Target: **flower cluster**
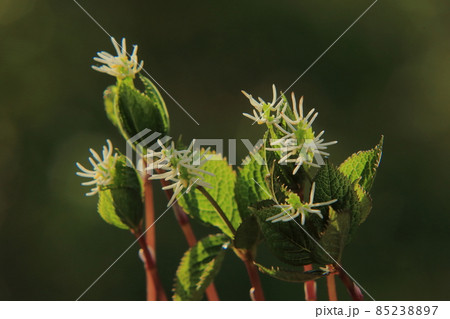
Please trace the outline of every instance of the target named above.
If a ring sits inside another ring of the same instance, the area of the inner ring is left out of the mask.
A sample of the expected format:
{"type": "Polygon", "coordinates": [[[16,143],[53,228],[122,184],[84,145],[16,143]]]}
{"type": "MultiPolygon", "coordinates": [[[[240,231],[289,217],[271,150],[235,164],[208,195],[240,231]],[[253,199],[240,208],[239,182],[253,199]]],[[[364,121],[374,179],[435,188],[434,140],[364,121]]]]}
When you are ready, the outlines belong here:
{"type": "Polygon", "coordinates": [[[259,124],[272,124],[279,123],[281,118],[282,108],[285,104],[282,98],[277,104],[278,99],[275,85],[272,86],[273,92],[273,98],[271,103],[266,103],[262,98],[258,98],[259,102],[254,99],[251,95],[244,91],[241,92],[249,99],[251,105],[255,108],[253,111],[253,115],[246,113],[242,114],[255,122],[259,124]]]}
{"type": "Polygon", "coordinates": [[[91,148],[90,151],[93,157],[88,157],[89,161],[93,167],[93,170],[86,169],[84,166],[77,162],[76,164],[80,171],[75,174],[82,177],[90,178],[93,180],[86,182],[82,183],[83,186],[90,186],[95,185],[90,192],[86,193],[86,196],[92,196],[98,193],[101,189],[101,187],[105,187],[111,184],[113,180],[111,173],[115,166],[117,159],[118,155],[116,152],[113,156],[113,147],[111,142],[108,138],[107,142],[107,146],[103,146],[102,154],[103,158],[101,158],[97,152],[91,148]]]}
{"type": "Polygon", "coordinates": [[[325,152],[328,146],[338,143],[337,141],[325,142],[322,136],[325,133],[322,130],[317,136],[311,127],[318,115],[313,108],[305,117],[303,107],[303,96],[297,104],[294,92],[292,95],[292,110],[288,108],[288,103],[282,95],[278,104],[275,85],[273,85],[273,99],[271,103],[267,103],[259,97],[259,103],[250,95],[243,91],[244,95],[250,100],[251,105],[255,108],[252,115],[244,113],[245,116],[253,120],[259,124],[267,124],[271,130],[272,137],[274,138],[266,150],[273,151],[282,153],[278,164],[294,163],[295,167],[292,174],[296,174],[302,165],[318,167],[324,163],[321,156],[329,156],[329,153],[325,152]]]}
{"type": "MultiPolygon", "coordinates": [[[[247,97],[254,108],[252,115],[244,113],[243,115],[260,124],[267,124],[271,138],[270,147],[266,147],[266,150],[276,152],[280,155],[279,164],[293,163],[295,167],[293,171],[294,176],[302,166],[311,167],[319,167],[324,164],[322,157],[331,155],[325,151],[329,145],[337,144],[337,141],[325,142],[323,138],[324,130],[316,135],[311,126],[318,116],[318,114],[313,107],[305,116],[303,106],[303,97],[297,102],[294,92],[291,94],[292,102],[292,108],[288,108],[289,104],[282,92],[279,103],[278,101],[275,84],[273,87],[273,99],[271,103],[266,103],[263,99],[259,98],[259,102],[254,99],[251,95],[242,90],[243,94],[247,97]]],[[[297,194],[290,192],[286,200],[285,204],[275,206],[282,209],[282,212],[266,220],[271,222],[290,221],[301,215],[301,223],[304,224],[307,216],[314,213],[323,219],[321,212],[317,207],[329,205],[337,201],[333,200],[321,203],[314,203],[315,183],[312,183],[309,202],[303,203],[301,199],[297,194]]]]}
{"type": "Polygon", "coordinates": [[[187,193],[195,185],[202,186],[208,188],[212,188],[210,184],[204,181],[204,176],[201,174],[207,174],[213,176],[215,175],[199,168],[208,160],[206,154],[208,150],[201,152],[194,150],[195,139],[191,144],[187,150],[176,150],[174,142],[167,148],[159,139],[158,143],[161,148],[161,151],[148,150],[146,157],[147,166],[146,169],[150,180],[161,179],[172,183],[162,188],[164,190],[173,189],[173,194],[167,206],[171,206],[179,193],[185,188],[187,193]],[[156,171],[156,174],[152,173],[156,171]]]}
{"type": "Polygon", "coordinates": [[[297,106],[295,95],[296,94],[292,93],[292,117],[288,116],[285,111],[280,114],[287,129],[278,124],[275,125],[282,137],[271,142],[272,147],[267,150],[282,152],[282,156],[279,161],[280,164],[289,163],[294,163],[295,167],[293,173],[295,175],[300,168],[304,164],[315,167],[318,167],[323,164],[322,156],[329,156],[330,154],[324,151],[328,146],[336,144],[338,141],[324,142],[323,137],[324,131],[321,131],[317,136],[312,129],[312,125],[318,115],[314,108],[305,116],[303,108],[303,96],[299,101],[297,106]]]}
{"type": "Polygon", "coordinates": [[[120,46],[112,36],[111,40],[113,44],[116,51],[117,56],[113,56],[113,55],[107,52],[103,51],[97,53],[99,57],[94,57],[95,61],[105,65],[99,66],[92,66],[93,69],[100,72],[106,73],[115,77],[118,79],[130,78],[134,78],[136,74],[142,70],[144,62],[142,61],[138,64],[137,52],[138,48],[137,44],[133,46],[133,51],[131,55],[128,54],[126,50],[126,41],[124,37],[120,46]]]}
{"type": "Polygon", "coordinates": [[[285,204],[281,205],[274,206],[280,208],[284,211],[280,213],[266,219],[266,221],[270,221],[273,223],[282,221],[287,222],[292,220],[300,215],[301,215],[301,224],[304,225],[306,217],[311,213],[318,215],[320,218],[324,218],[320,210],[316,208],[318,207],[330,205],[336,202],[336,199],[320,203],[314,203],[315,183],[313,183],[311,187],[309,202],[303,203],[298,195],[294,193],[290,193],[287,199],[285,204]]]}

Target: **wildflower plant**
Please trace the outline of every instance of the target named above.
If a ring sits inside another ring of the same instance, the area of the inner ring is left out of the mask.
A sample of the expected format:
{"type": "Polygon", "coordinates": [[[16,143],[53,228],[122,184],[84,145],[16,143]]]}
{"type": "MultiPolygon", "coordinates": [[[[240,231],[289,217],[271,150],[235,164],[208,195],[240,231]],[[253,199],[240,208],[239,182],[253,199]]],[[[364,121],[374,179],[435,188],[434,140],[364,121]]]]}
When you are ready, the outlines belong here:
{"type": "Polygon", "coordinates": [[[306,299],[316,300],[315,280],[326,278],[330,300],[336,300],[334,276],[339,275],[353,299],[362,300],[362,294],[342,266],[344,248],[351,240],[360,224],[366,220],[372,207],[372,200],[369,194],[381,159],[383,139],[372,149],[355,153],[337,167],[329,161],[331,147],[338,141],[324,141],[324,130],[316,130],[314,122],[318,115],[314,108],[305,113],[302,96],[298,101],[292,92],[290,102],[283,93],[278,94],[274,84],[272,88],[272,102],[267,102],[242,91],[252,107],[251,114],[243,114],[256,124],[265,126],[264,142],[247,156],[240,167],[231,167],[222,155],[208,149],[196,149],[194,140],[186,148],[181,140],[170,142],[161,138],[153,147],[146,149],[141,138],[133,138],[146,128],[167,136],[170,132],[169,115],[163,99],[151,80],[139,73],[143,67],[143,62],[138,62],[136,45],[130,56],[126,51],[126,40],[119,43],[111,39],[117,55],[101,52],[93,60],[104,65],[93,66],[94,70],[112,75],[117,81],[104,91],[104,103],[107,117],[142,158],[142,169],[137,169],[128,158],[113,148],[109,140],[100,154],[91,149],[90,169],[77,162],[79,176],[90,179],[81,184],[91,188],[87,196],[98,196],[98,212],[105,221],[117,227],[131,230],[140,246],[147,277],[147,300],[167,300],[166,287],[159,279],[156,258],[155,232],[157,228],[153,206],[153,186],[158,180],[168,199],[168,209],[172,209],[190,248],[183,255],[175,275],[171,299],[176,300],[219,300],[213,281],[219,272],[225,255],[232,251],[244,264],[249,275],[250,299],[265,300],[259,273],[284,281],[304,283],[306,299]],[[258,264],[257,251],[263,241],[278,259],[276,266],[258,264]],[[214,233],[200,240],[196,238],[190,225],[190,219],[211,226],[214,233]]]}
{"type": "Polygon", "coordinates": [[[205,150],[198,158],[193,150],[194,140],[187,150],[176,150],[174,141],[168,148],[158,139],[158,143],[161,149],[159,152],[151,150],[146,154],[147,164],[146,170],[149,174],[149,180],[163,179],[172,183],[161,188],[164,190],[173,189],[173,194],[167,206],[171,206],[174,201],[183,189],[186,189],[186,194],[195,185],[208,188],[212,188],[210,184],[204,181],[202,173],[212,176],[215,175],[199,168],[207,161],[205,150]],[[201,161],[197,166],[194,162],[196,158],[201,161]],[[158,172],[163,171],[155,174],[154,171],[158,172]]]}
{"type": "Polygon", "coordinates": [[[129,58],[126,49],[126,40],[124,37],[120,46],[113,37],[112,42],[116,51],[117,57],[107,52],[103,51],[98,53],[98,57],[94,57],[95,61],[104,65],[98,66],[92,66],[93,69],[100,72],[106,73],[115,77],[119,79],[132,78],[134,79],[135,75],[141,71],[143,67],[143,61],[138,63],[137,53],[138,47],[137,45],[133,46],[133,51],[129,58]]]}
{"type": "Polygon", "coordinates": [[[93,157],[89,157],[89,161],[94,169],[87,169],[79,163],[75,163],[81,171],[76,173],[79,176],[89,178],[93,180],[82,183],[83,186],[90,186],[95,185],[85,196],[92,196],[98,193],[101,189],[101,187],[106,187],[111,184],[113,179],[112,176],[117,159],[118,155],[117,153],[113,155],[113,149],[111,141],[108,138],[107,142],[107,146],[103,146],[102,159],[99,155],[94,149],[89,149],[93,157]]]}

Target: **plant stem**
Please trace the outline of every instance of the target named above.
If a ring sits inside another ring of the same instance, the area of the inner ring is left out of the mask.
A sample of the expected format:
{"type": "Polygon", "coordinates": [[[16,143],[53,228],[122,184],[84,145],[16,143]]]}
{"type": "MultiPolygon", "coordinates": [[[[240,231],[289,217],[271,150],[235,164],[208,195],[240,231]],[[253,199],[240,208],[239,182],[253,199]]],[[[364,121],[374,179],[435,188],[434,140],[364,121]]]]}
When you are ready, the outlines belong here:
{"type": "MultiPolygon", "coordinates": [[[[153,190],[152,184],[149,179],[148,181],[149,175],[145,174],[144,177],[144,193],[145,215],[145,229],[148,229],[145,234],[144,237],[145,242],[148,243],[147,249],[143,250],[144,253],[150,249],[150,253],[152,257],[152,261],[156,261],[156,251],[155,228],[153,226],[155,219],[154,209],[153,190]]],[[[147,300],[156,300],[158,299],[156,286],[151,274],[147,270],[146,278],[147,296],[147,300]]]]}
{"type": "MultiPolygon", "coordinates": [[[[308,301],[317,301],[317,284],[315,280],[311,280],[304,282],[304,288],[305,300],[308,301]]],[[[306,182],[303,182],[297,194],[303,202],[304,199],[304,193],[306,182]]],[[[308,264],[303,267],[305,272],[313,270],[313,266],[312,264],[308,264]]],[[[307,169],[305,167],[304,171],[310,183],[311,181],[312,183],[312,179],[307,169]]]]}
{"type": "MultiPolygon", "coordinates": [[[[187,242],[189,247],[196,246],[197,240],[193,231],[190,223],[189,218],[182,208],[180,207],[178,203],[174,203],[173,207],[176,219],[182,230],[187,242]]],[[[209,301],[220,301],[217,291],[215,287],[214,283],[211,283],[206,290],[206,295],[209,301]]],[[[173,195],[173,191],[170,189],[168,189],[164,192],[169,200],[173,195]]],[[[161,180],[161,184],[166,187],[169,183],[165,180],[161,180]]]]}
{"type": "Polygon", "coordinates": [[[218,293],[214,284],[215,283],[211,283],[206,289],[205,293],[209,301],[220,301],[220,299],[218,293]]]}
{"type": "Polygon", "coordinates": [[[335,268],[338,270],[340,279],[346,287],[348,292],[354,301],[363,301],[364,297],[360,289],[351,279],[345,272],[342,268],[335,264],[335,268]]]}
{"type": "MultiPolygon", "coordinates": [[[[193,246],[198,242],[193,232],[192,228],[190,224],[189,218],[182,208],[181,208],[176,201],[173,206],[174,213],[178,223],[179,224],[188,243],[189,247],[193,246]]],[[[168,189],[164,191],[169,200],[173,195],[173,189],[168,189]]],[[[160,181],[163,187],[170,184],[167,180],[161,179],[160,181]]],[[[157,169],[157,173],[162,173],[162,171],[157,169]]]]}
{"type": "Polygon", "coordinates": [[[229,229],[233,235],[234,236],[236,235],[236,231],[235,229],[223,211],[218,204],[214,199],[206,190],[203,186],[197,186],[197,188],[208,200],[213,206],[222,219],[226,224],[229,229]]]}
{"type": "MultiPolygon", "coordinates": [[[[182,230],[188,244],[190,248],[197,244],[197,240],[193,231],[190,223],[189,218],[182,208],[176,202],[173,207],[175,214],[177,220],[182,230]]],[[[205,292],[208,300],[211,301],[220,301],[217,291],[213,282],[207,288],[205,292]]],[[[168,194],[168,197],[171,198],[172,194],[168,194]]],[[[172,192],[170,189],[165,192],[172,192]]]]}
{"type": "Polygon", "coordinates": [[[153,254],[155,257],[156,245],[156,235],[155,228],[153,225],[155,220],[154,205],[154,201],[152,181],[149,180],[150,175],[146,174],[144,178],[144,188],[145,210],[145,222],[147,231],[145,234],[146,240],[149,246],[153,250],[153,254]]]}
{"type": "Polygon", "coordinates": [[[248,250],[246,250],[244,255],[240,256],[246,267],[252,287],[250,290],[250,296],[253,301],[265,301],[265,299],[260,279],[259,273],[254,263],[253,262],[253,258],[251,252],[248,250]]]}
{"type": "Polygon", "coordinates": [[[133,233],[136,237],[143,252],[144,257],[145,261],[147,281],[147,301],[154,301],[158,300],[163,301],[167,301],[167,297],[160,281],[155,263],[146,241],[146,237],[145,237],[141,231],[133,233]],[[150,295],[149,291],[155,291],[154,295],[150,295]]]}
{"type": "Polygon", "coordinates": [[[182,231],[184,235],[189,247],[193,247],[197,244],[197,240],[190,223],[186,214],[180,206],[176,203],[173,207],[175,214],[175,216],[182,231]]]}
{"type": "MultiPolygon", "coordinates": [[[[260,279],[258,270],[257,269],[253,262],[253,256],[249,250],[243,250],[244,254],[238,254],[238,255],[245,265],[247,270],[252,287],[250,293],[252,300],[257,301],[263,301],[265,300],[260,279]]],[[[208,200],[213,206],[222,219],[226,224],[234,238],[236,235],[236,231],[234,227],[221,208],[211,195],[207,192],[205,188],[201,186],[197,186],[197,188],[208,200]]]]}
{"type": "Polygon", "coordinates": [[[339,300],[337,298],[336,286],[335,281],[335,275],[334,273],[330,273],[327,277],[327,284],[329,301],[335,301],[339,300]]]}
{"type": "MultiPolygon", "coordinates": [[[[305,300],[308,301],[317,301],[317,296],[316,292],[317,290],[317,286],[315,280],[309,280],[304,283],[305,296],[305,300]]],[[[304,265],[304,272],[309,271],[313,269],[312,264],[308,264],[310,265],[304,265]]]]}

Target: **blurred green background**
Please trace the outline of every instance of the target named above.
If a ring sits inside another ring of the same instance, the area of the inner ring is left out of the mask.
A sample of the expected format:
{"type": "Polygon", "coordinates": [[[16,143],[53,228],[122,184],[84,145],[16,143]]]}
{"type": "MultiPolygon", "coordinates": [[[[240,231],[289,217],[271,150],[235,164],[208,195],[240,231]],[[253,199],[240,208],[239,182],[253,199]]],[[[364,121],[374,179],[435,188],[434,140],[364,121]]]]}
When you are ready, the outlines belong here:
{"type": "MultiPolygon", "coordinates": [[[[449,299],[450,257],[448,252],[450,216],[448,206],[450,173],[448,169],[450,102],[450,3],[446,1],[381,0],[292,88],[299,96],[304,94],[306,108],[317,107],[321,114],[314,126],[326,129],[326,140],[339,140],[339,144],[331,148],[333,162],[338,163],[357,150],[370,148],[377,143],[381,134],[385,134],[385,152],[373,191],[374,207],[371,215],[344,254],[344,266],[376,300],[449,299]]],[[[105,224],[96,213],[96,199],[83,196],[88,189],[79,185],[83,180],[76,176],[75,161],[87,162],[89,147],[100,148],[108,137],[124,151],[125,143],[106,118],[103,110],[102,91],[115,79],[91,70],[92,58],[99,50],[113,51],[109,38],[73,1],[39,0],[0,0],[0,300],[75,300],[134,240],[129,233],[105,224]]],[[[111,35],[139,44],[139,58],[145,60],[145,68],[200,122],[199,127],[165,95],[172,122],[172,136],[182,134],[187,142],[192,138],[248,138],[255,142],[263,131],[241,115],[251,109],[240,89],[270,100],[272,82],[281,90],[288,87],[373,1],[134,1],[79,1],[111,35]]],[[[141,300],[145,298],[143,269],[134,247],[82,298],[86,300],[141,300]]],[[[171,211],[157,223],[158,265],[166,290],[170,290],[177,263],[187,246],[171,211]]],[[[216,282],[223,300],[248,300],[249,285],[244,266],[230,253],[216,282]]],[[[280,282],[262,275],[267,300],[303,300],[303,285],[280,282]]],[[[163,212],[167,199],[157,191],[157,212],[163,212]]],[[[264,248],[258,258],[266,264],[275,261],[264,248]]],[[[199,236],[215,230],[196,226],[199,236]]],[[[326,299],[324,283],[319,282],[320,298],[326,299]]],[[[349,298],[339,283],[340,299],[349,298]]],[[[242,146],[238,155],[246,155],[242,146]]]]}

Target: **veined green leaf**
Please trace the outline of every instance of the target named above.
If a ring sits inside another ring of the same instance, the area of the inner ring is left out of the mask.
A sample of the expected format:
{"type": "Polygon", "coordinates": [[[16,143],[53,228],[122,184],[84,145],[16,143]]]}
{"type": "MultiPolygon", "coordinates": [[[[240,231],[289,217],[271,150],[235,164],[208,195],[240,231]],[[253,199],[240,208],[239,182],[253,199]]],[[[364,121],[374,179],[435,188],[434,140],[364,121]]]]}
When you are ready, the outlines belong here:
{"type": "Polygon", "coordinates": [[[259,271],[275,278],[283,281],[301,283],[306,281],[313,280],[320,278],[324,276],[324,272],[319,270],[305,272],[300,270],[283,269],[279,267],[274,267],[268,268],[262,265],[256,263],[257,268],[258,267],[259,271]]]}
{"type": "Polygon", "coordinates": [[[145,129],[149,129],[153,131],[165,134],[167,133],[168,128],[158,106],[159,102],[153,100],[149,97],[135,88],[132,84],[126,81],[124,81],[119,84],[118,91],[118,96],[115,102],[116,111],[120,124],[122,133],[126,135],[125,138],[129,139],[145,129]]]}
{"type": "MultiPolygon", "coordinates": [[[[232,167],[228,165],[227,161],[217,154],[200,168],[214,174],[214,176],[203,174],[205,182],[210,183],[213,189],[206,189],[222,209],[236,230],[242,222],[235,199],[234,188],[236,178],[236,174],[232,167]]],[[[189,215],[200,220],[205,223],[219,228],[232,239],[233,234],[209,201],[196,189],[179,197],[178,202],[189,215]]]]}
{"type": "MultiPolygon", "coordinates": [[[[354,191],[350,180],[339,171],[333,164],[328,163],[321,167],[315,177],[316,188],[314,202],[324,202],[337,199],[336,203],[332,204],[332,207],[337,210],[348,210],[352,211],[358,208],[359,201],[354,191]]],[[[323,208],[324,217],[329,214],[325,207],[323,208]]]]}
{"type": "Polygon", "coordinates": [[[265,160],[265,151],[261,150],[256,153],[250,155],[245,159],[241,168],[239,168],[235,189],[236,200],[242,218],[249,216],[251,212],[248,207],[262,200],[269,199],[271,196],[266,184],[265,178],[269,173],[265,160]]]}
{"type": "MultiPolygon", "coordinates": [[[[301,167],[301,171],[295,175],[291,175],[295,166],[291,163],[279,164],[280,156],[279,152],[270,151],[266,151],[266,157],[269,173],[270,171],[270,177],[269,181],[271,193],[274,197],[275,196],[279,201],[285,198],[285,193],[280,189],[288,187],[292,191],[297,193],[300,189],[300,185],[302,185],[305,174],[301,172],[304,170],[301,167]]],[[[269,147],[270,140],[266,138],[266,147],[269,147]]]]}
{"type": "Polygon", "coordinates": [[[343,173],[352,183],[355,181],[362,186],[365,191],[369,192],[373,184],[377,169],[379,165],[381,160],[383,143],[384,138],[382,135],[380,142],[373,149],[366,151],[360,151],[352,155],[342,163],[339,167],[339,171],[343,173]]]}
{"type": "Polygon", "coordinates": [[[115,205],[111,190],[105,190],[99,192],[98,204],[97,208],[99,213],[103,220],[112,225],[119,228],[124,229],[129,229],[130,227],[123,223],[120,218],[116,209],[116,205],[115,205]]]}
{"type": "Polygon", "coordinates": [[[265,201],[256,205],[252,209],[259,222],[262,233],[267,244],[273,253],[275,255],[282,261],[290,265],[299,266],[309,264],[312,262],[311,255],[312,245],[314,245],[304,231],[299,225],[300,223],[300,219],[296,218],[297,223],[294,221],[273,223],[269,221],[266,221],[266,219],[281,212],[280,208],[274,207],[275,203],[271,201],[265,201]]]}
{"type": "Polygon", "coordinates": [[[253,251],[256,247],[257,244],[261,237],[259,224],[255,216],[251,215],[244,220],[240,226],[237,230],[234,242],[234,247],[241,249],[247,249],[253,251]]]}
{"type": "Polygon", "coordinates": [[[360,205],[360,213],[359,224],[363,223],[367,218],[372,208],[372,200],[370,195],[365,191],[364,190],[361,185],[360,185],[356,183],[354,185],[354,189],[359,201],[360,205]]]}
{"type": "Polygon", "coordinates": [[[169,114],[164,101],[159,91],[156,86],[152,83],[150,79],[140,74],[139,77],[143,84],[145,88],[145,93],[150,99],[154,104],[159,111],[164,126],[164,130],[160,133],[165,133],[169,132],[170,127],[169,114]]]}
{"type": "Polygon", "coordinates": [[[135,169],[127,165],[127,158],[123,155],[119,155],[111,174],[114,181],[106,187],[101,188],[99,192],[98,211],[101,216],[106,222],[123,229],[136,229],[140,226],[143,216],[143,204],[141,183],[135,169]]]}
{"type": "Polygon", "coordinates": [[[336,212],[332,207],[329,207],[329,213],[328,224],[324,232],[319,241],[320,247],[318,244],[313,250],[313,254],[315,263],[325,265],[337,262],[340,263],[341,261],[343,250],[349,239],[351,222],[351,215],[349,211],[345,210],[336,212]]]}
{"type": "Polygon", "coordinates": [[[105,110],[106,113],[108,118],[114,126],[120,129],[120,125],[114,108],[114,104],[116,99],[117,93],[117,86],[113,85],[110,86],[109,85],[105,91],[104,91],[103,95],[105,110]]]}
{"type": "Polygon", "coordinates": [[[173,299],[178,301],[183,300],[191,300],[189,301],[201,300],[206,289],[211,283],[219,271],[229,242],[228,238],[221,233],[216,235],[211,235],[201,240],[194,246],[187,251],[182,258],[176,273],[173,299]]]}
{"type": "MultiPolygon", "coordinates": [[[[326,165],[322,166],[315,177],[316,187],[315,197],[314,202],[323,202],[335,199],[338,201],[330,206],[336,211],[344,211],[349,212],[351,224],[350,231],[352,235],[359,225],[362,218],[361,209],[361,203],[356,192],[355,192],[354,187],[348,178],[341,173],[334,165],[327,163],[326,165]]],[[[327,222],[329,210],[324,206],[321,210],[324,217],[324,221],[327,222]]]]}

